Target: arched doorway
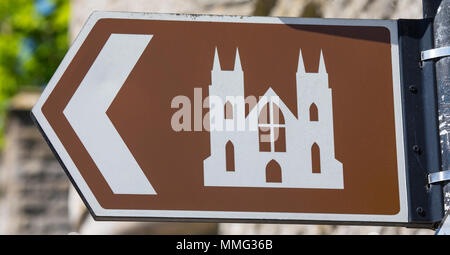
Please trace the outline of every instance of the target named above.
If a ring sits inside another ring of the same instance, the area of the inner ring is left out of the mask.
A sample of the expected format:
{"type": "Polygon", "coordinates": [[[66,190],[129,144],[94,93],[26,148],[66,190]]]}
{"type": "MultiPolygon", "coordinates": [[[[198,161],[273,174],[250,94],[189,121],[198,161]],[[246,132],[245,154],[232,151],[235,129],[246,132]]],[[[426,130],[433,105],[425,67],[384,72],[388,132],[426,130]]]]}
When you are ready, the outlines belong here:
{"type": "Polygon", "coordinates": [[[267,164],[266,169],[266,182],[271,183],[281,183],[282,181],[282,174],[280,165],[274,160],[272,160],[267,164]]]}

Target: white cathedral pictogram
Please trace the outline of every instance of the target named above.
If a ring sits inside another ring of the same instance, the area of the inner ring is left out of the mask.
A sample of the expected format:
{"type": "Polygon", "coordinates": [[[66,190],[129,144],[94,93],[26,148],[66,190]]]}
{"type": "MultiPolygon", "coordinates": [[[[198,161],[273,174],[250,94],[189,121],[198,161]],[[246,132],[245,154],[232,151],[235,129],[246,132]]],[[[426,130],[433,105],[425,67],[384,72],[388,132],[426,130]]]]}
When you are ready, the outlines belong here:
{"type": "MultiPolygon", "coordinates": [[[[218,114],[214,118],[222,118],[224,125],[233,125],[239,115],[244,117],[246,125],[250,126],[252,118],[256,120],[257,129],[249,130],[210,130],[210,143],[211,155],[204,160],[204,186],[239,187],[305,188],[330,189],[344,189],[343,170],[343,164],[335,158],[332,101],[332,92],[328,85],[328,77],[322,51],[320,55],[319,69],[317,73],[306,73],[304,65],[302,55],[300,50],[296,77],[297,99],[297,117],[292,113],[272,88],[268,89],[255,106],[250,109],[246,117],[245,112],[245,107],[239,107],[236,102],[231,102],[228,98],[239,96],[244,98],[244,75],[238,50],[236,52],[234,70],[222,70],[220,64],[218,53],[216,48],[211,76],[212,83],[209,87],[209,96],[215,96],[222,99],[222,114],[218,114]]],[[[215,125],[210,118],[210,126],[215,125]]],[[[210,100],[210,111],[213,106],[210,100]]]]}

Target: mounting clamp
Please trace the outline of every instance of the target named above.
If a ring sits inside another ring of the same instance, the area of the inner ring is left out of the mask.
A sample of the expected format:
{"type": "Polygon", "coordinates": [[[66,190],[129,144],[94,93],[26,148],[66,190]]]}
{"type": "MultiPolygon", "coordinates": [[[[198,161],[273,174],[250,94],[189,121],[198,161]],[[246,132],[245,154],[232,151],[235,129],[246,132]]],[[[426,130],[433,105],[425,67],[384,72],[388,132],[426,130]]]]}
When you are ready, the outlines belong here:
{"type": "Polygon", "coordinates": [[[450,181],[450,170],[444,170],[446,171],[441,171],[429,174],[428,176],[428,180],[429,184],[432,184],[442,182],[450,181]]]}
{"type": "Polygon", "coordinates": [[[432,49],[426,50],[421,52],[421,61],[426,61],[438,58],[446,57],[450,56],[450,46],[446,46],[448,47],[443,47],[432,49]]]}

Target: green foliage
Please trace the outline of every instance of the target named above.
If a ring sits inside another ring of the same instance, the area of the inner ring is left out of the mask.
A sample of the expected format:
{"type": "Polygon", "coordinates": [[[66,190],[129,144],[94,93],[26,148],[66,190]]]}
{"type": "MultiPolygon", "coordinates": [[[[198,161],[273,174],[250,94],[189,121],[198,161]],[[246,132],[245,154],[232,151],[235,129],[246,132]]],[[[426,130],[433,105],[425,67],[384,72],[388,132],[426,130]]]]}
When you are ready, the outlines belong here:
{"type": "Polygon", "coordinates": [[[49,80],[59,64],[68,48],[68,30],[69,8],[69,0],[0,0],[0,146],[2,143],[2,131],[4,127],[5,113],[8,106],[8,100],[18,91],[21,86],[44,86],[49,80]]]}

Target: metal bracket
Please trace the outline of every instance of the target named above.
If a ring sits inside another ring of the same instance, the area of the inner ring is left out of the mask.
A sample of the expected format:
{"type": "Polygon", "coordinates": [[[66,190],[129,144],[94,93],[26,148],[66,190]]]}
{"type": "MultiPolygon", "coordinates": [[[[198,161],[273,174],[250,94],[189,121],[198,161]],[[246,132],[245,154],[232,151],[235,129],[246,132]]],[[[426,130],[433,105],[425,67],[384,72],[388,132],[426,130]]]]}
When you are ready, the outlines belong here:
{"type": "Polygon", "coordinates": [[[429,185],[427,176],[435,169],[442,169],[440,155],[440,146],[438,121],[437,100],[436,96],[437,90],[434,61],[420,61],[420,53],[425,50],[434,48],[432,19],[424,19],[420,20],[398,20],[400,53],[401,60],[402,104],[404,108],[405,138],[405,152],[407,169],[408,217],[409,222],[419,227],[435,228],[444,216],[442,200],[443,192],[441,185],[429,185]]]}
{"type": "Polygon", "coordinates": [[[426,61],[438,58],[446,57],[450,56],[450,46],[446,46],[448,47],[443,47],[432,49],[426,50],[421,52],[421,61],[426,61]]]}
{"type": "Polygon", "coordinates": [[[450,170],[445,170],[447,171],[441,171],[429,174],[428,176],[428,180],[429,184],[432,184],[442,182],[450,181],[450,170]]]}

